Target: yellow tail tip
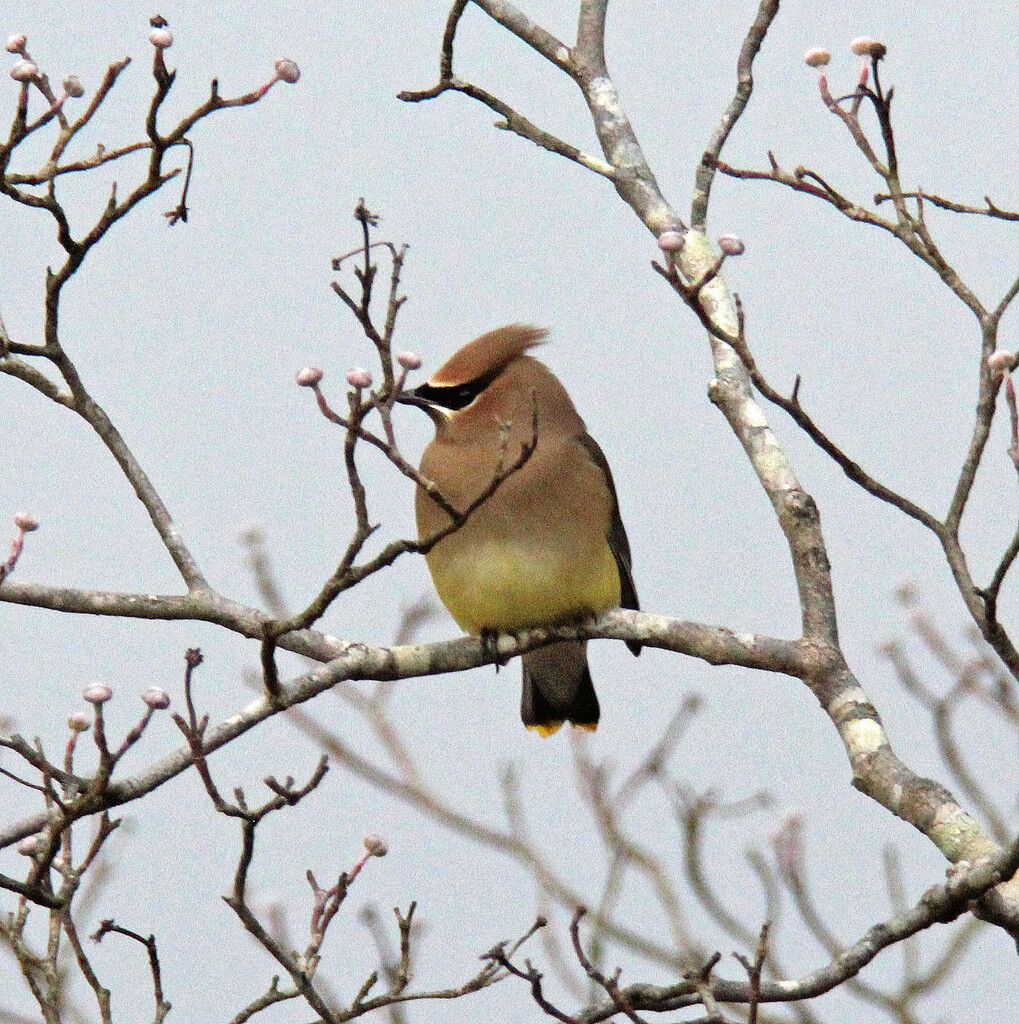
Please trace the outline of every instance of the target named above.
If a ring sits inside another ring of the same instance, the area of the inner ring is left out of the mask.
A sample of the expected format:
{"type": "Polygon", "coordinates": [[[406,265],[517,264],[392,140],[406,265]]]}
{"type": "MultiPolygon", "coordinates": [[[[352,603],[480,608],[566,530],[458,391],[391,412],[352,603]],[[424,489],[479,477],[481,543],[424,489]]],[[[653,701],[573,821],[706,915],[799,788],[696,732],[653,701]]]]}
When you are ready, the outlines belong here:
{"type": "Polygon", "coordinates": [[[531,731],[535,731],[544,738],[550,737],[560,730],[563,723],[562,721],[531,725],[527,725],[527,729],[531,731]]]}
{"type": "MultiPolygon", "coordinates": [[[[558,721],[539,724],[527,725],[526,728],[531,731],[534,731],[544,738],[550,737],[558,732],[564,723],[563,721],[558,721]]],[[[598,723],[571,723],[572,726],[588,732],[595,732],[598,727],[598,723]]]]}

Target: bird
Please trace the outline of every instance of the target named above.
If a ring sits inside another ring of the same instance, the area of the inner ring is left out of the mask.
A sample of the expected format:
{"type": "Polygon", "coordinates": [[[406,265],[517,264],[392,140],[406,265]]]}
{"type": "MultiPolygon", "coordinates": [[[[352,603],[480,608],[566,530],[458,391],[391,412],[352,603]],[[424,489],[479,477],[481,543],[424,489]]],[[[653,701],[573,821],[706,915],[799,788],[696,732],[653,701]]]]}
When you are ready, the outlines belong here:
{"type": "MultiPolygon", "coordinates": [[[[513,468],[531,444],[534,450],[462,524],[426,550],[426,560],[439,598],[465,633],[481,636],[579,620],[616,607],[639,609],[630,550],[609,465],[557,376],[527,352],[547,337],[547,329],[514,323],[488,332],[462,347],[424,384],[409,392],[434,420],[436,432],[420,461],[420,473],[461,514],[491,486],[497,474],[513,468]]],[[[601,713],[587,662],[586,640],[568,640],[531,650],[522,656],[521,718],[525,726],[547,737],[566,723],[593,732],[601,713]]],[[[452,517],[420,482],[415,496],[419,540],[425,542],[450,526],[452,517]]],[[[633,654],[640,654],[640,643],[628,642],[633,654]]]]}

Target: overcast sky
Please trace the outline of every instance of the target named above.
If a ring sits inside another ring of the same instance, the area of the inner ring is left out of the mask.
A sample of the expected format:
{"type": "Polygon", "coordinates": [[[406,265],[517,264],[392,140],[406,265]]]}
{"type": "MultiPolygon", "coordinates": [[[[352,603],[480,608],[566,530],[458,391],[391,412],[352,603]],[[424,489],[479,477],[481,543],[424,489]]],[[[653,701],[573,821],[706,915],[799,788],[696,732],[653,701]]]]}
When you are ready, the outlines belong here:
{"type": "MultiPolygon", "coordinates": [[[[296,59],[303,77],[247,109],[222,111],[196,127],[190,222],[169,229],[162,214],[178,202],[172,184],[116,227],[64,293],[62,342],[150,475],[215,588],[244,602],[259,603],[237,535],[261,524],[287,600],[303,607],[335,566],[353,528],[339,436],[292,380],[301,365],[320,365],[338,403],[347,367],[373,358],[352,317],[330,288],[332,258],[357,246],[356,200],[381,215],[380,237],[409,244],[397,345],[420,353],[426,375],[474,335],[515,320],[552,328],[541,356],[563,380],[612,465],[645,610],[791,638],[800,616],[786,547],[766,499],[727,424],[707,400],[710,352],[692,316],[650,268],[655,242],[604,180],[492,126],[493,114],[459,95],[408,106],[395,93],[434,84],[446,7],[424,2],[161,6],[176,38],[167,60],[179,73],[163,115],[168,120],[200,104],[214,75],[227,96],[266,82],[278,56],[296,59]]],[[[980,343],[974,320],[895,240],[767,183],[718,181],[709,230],[743,236],[748,253],[725,267],[747,310],[751,348],[775,384],[786,391],[800,372],[805,405],[875,476],[942,514],[969,436],[980,343]]],[[[763,913],[741,855],[791,812],[804,814],[810,872],[841,937],[850,942],[890,911],[878,879],[884,843],[899,845],[912,899],[943,879],[944,859],[928,841],[853,789],[838,734],[801,684],[646,650],[638,662],[619,644],[595,643],[590,655],[604,717],[589,750],[622,770],[638,762],[683,697],[698,693],[706,706],[680,747],[675,772],[693,789],[736,799],[768,789],[774,808],[719,831],[712,867],[717,884],[757,927],[763,913]]],[[[737,166],[808,165],[863,202],[879,188],[838,123],[823,107],[803,50],[828,45],[833,93],[850,92],[858,68],[847,41],[863,33],[886,41],[904,180],[948,197],[1014,208],[1014,16],[998,3],[829,4],[788,0],[755,67],[756,94],[725,155],[737,166]]],[[[258,899],[286,901],[303,940],[308,866],[323,880],[353,865],[366,832],[384,834],[392,852],[365,869],[326,944],[323,970],[348,997],[375,965],[356,910],[417,902],[426,931],[415,983],[452,986],[476,970],[476,955],[526,930],[535,913],[532,884],[514,867],[334,770],[313,799],[267,825],[255,870],[258,899]]],[[[224,904],[239,841],[187,774],[126,812],[132,834],[117,838],[118,873],[98,914],[158,937],[176,1021],[225,1020],[267,987],[274,965],[248,941],[224,904]]],[[[177,573],[112,460],[79,419],[7,376],[0,378],[0,524],[23,508],[42,522],[16,572],[22,580],[132,592],[179,592],[177,573]]],[[[486,821],[500,822],[499,772],[515,765],[535,835],[547,837],[551,862],[594,902],[603,858],[572,781],[567,737],[541,742],[518,723],[519,665],[395,685],[390,708],[436,791],[486,821]]],[[[101,678],[114,687],[113,728],[133,724],[145,686],[158,684],[180,699],[184,648],[201,646],[200,699],[215,722],[251,700],[242,675],[257,664],[257,646],[205,626],[89,620],[0,604],[0,710],[57,751],[84,685],[101,678]]],[[[948,782],[925,724],[876,650],[907,627],[892,591],[911,579],[949,635],[962,637],[966,618],[934,540],[913,523],[855,489],[780,413],[768,411],[804,485],[818,501],[834,571],[844,649],[904,760],[917,772],[948,782]]],[[[607,58],[648,158],[668,198],[687,216],[694,166],[733,89],[735,56],[755,7],[645,2],[612,8],[607,58]]],[[[112,60],[135,58],[81,144],[81,153],[140,139],[151,86],[148,11],[124,0],[76,3],[14,0],[4,7],[0,35],[25,32],[32,55],[55,82],[75,71],[90,94],[112,60]]],[[[457,73],[497,93],[536,123],[594,153],[597,144],[576,88],[477,11],[467,12],[459,40],[457,73]]],[[[60,258],[48,217],[5,201],[0,209],[0,312],[14,340],[39,340],[44,268],[60,258]]],[[[335,602],[321,627],[346,639],[390,642],[404,606],[432,592],[423,559],[409,557],[335,602]]],[[[1018,1008],[1011,942],[990,930],[929,1014],[959,1023],[1006,1019],[1018,1008]]],[[[1015,480],[999,415],[964,532],[976,579],[986,581],[1015,526],[1015,480]]],[[[985,302],[996,302],[1017,271],[1015,238],[997,224],[931,215],[947,254],[985,302]]],[[[212,761],[220,785],[257,793],[264,774],[306,776],[318,755],[286,722],[274,719],[212,761]]],[[[411,1019],[503,1023],[538,1018],[522,983],[509,982],[463,1002],[411,1008],[411,1019]]],[[[392,469],[366,454],[366,477],[381,542],[413,532],[412,489],[392,469]]],[[[1009,813],[1015,810],[1014,746],[979,722],[962,738],[1009,813]]],[[[139,1021],[151,1012],[141,956],[107,939],[95,958],[101,970],[119,973],[118,1004],[139,1021]]],[[[68,184],[66,202],[78,229],[97,217],[114,177],[126,192],[142,164],[128,162],[68,184]]],[[[329,694],[309,709],[368,754],[364,726],[329,694]]],[[[164,715],[124,769],[137,769],[180,741],[164,715]]],[[[544,0],[525,9],[560,38],[572,38],[573,6],[544,0]]],[[[792,931],[783,958],[794,975],[819,967],[826,956],[792,931]]],[[[647,807],[646,838],[667,857],[677,841],[667,813],[647,807]]],[[[416,456],[430,434],[427,420],[408,408],[399,419],[405,449],[416,456]]],[[[0,960],[0,1000],[20,1007],[14,963],[0,960]]],[[[840,996],[818,1004],[826,1020],[860,1020],[840,996]]],[[[424,640],[459,634],[445,612],[426,625],[424,640]]],[[[628,981],[669,977],[620,955],[628,981]]],[[[695,918],[703,944],[729,951],[732,943],[695,918]]],[[[620,914],[641,923],[646,893],[634,892],[620,914]]],[[[17,91],[4,74],[0,102],[12,117],[17,91]]],[[[1002,593],[1002,620],[1015,611],[1015,587],[1002,593]]],[[[292,1006],[273,1019],[307,1019],[292,1006]]],[[[21,870],[7,853],[0,870],[21,870]]]]}

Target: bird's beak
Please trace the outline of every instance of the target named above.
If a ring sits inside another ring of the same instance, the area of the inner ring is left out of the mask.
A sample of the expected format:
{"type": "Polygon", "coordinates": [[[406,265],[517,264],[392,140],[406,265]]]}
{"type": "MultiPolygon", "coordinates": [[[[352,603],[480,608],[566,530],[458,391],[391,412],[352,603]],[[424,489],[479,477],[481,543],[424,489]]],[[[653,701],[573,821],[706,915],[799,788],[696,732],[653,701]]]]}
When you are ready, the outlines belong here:
{"type": "Polygon", "coordinates": [[[426,413],[437,427],[445,423],[448,418],[446,412],[418,393],[421,387],[401,392],[396,399],[397,403],[417,407],[426,413]]]}
{"type": "Polygon", "coordinates": [[[430,404],[426,399],[418,394],[418,389],[403,390],[396,399],[397,403],[412,405],[424,408],[430,404]]]}

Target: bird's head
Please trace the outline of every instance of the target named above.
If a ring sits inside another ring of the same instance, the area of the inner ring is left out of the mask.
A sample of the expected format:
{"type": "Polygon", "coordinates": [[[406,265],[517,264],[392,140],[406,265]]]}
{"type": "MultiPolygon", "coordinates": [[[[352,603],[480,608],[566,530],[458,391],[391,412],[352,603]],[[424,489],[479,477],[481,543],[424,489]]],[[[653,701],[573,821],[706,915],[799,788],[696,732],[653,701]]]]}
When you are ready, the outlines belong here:
{"type": "Polygon", "coordinates": [[[398,401],[424,409],[438,425],[447,415],[443,410],[454,412],[466,408],[495,382],[511,364],[525,354],[527,350],[541,343],[548,333],[546,329],[519,324],[512,324],[489,332],[470,342],[453,355],[426,383],[402,395],[398,401]]]}

